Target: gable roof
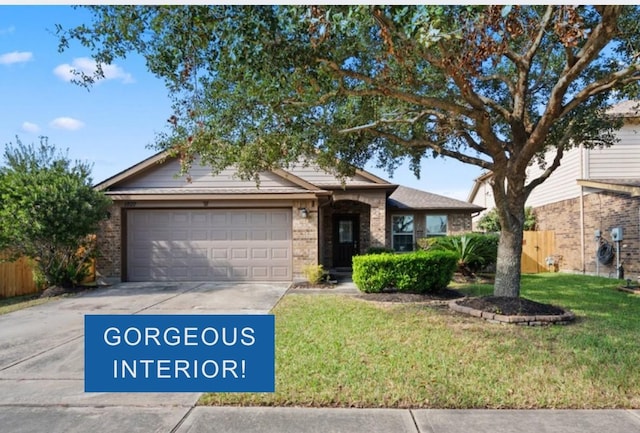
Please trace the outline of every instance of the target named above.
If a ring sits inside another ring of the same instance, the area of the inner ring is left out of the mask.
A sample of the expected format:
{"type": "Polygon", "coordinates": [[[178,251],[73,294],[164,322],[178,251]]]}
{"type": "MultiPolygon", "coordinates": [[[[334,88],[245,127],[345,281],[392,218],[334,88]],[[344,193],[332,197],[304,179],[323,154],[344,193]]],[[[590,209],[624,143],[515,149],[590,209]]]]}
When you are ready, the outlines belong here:
{"type": "Polygon", "coordinates": [[[241,195],[250,196],[287,194],[291,198],[291,194],[320,195],[331,195],[330,190],[355,188],[362,189],[383,189],[390,193],[398,186],[358,168],[352,177],[343,180],[313,164],[298,164],[289,169],[277,169],[259,173],[259,185],[253,180],[240,180],[232,166],[213,176],[209,168],[200,164],[199,158],[192,165],[189,176],[176,176],[180,169],[178,158],[169,155],[168,151],[162,151],[95,185],[95,189],[100,190],[117,199],[147,198],[165,198],[170,195],[181,199],[192,198],[198,195],[241,195]]]}
{"type": "Polygon", "coordinates": [[[390,209],[454,210],[476,212],[485,209],[470,203],[416,189],[393,184],[364,170],[356,169],[353,176],[343,180],[313,164],[303,164],[295,165],[289,169],[277,169],[260,173],[260,186],[253,181],[244,181],[236,178],[234,168],[229,168],[214,176],[208,168],[200,165],[198,160],[194,161],[191,172],[191,179],[175,176],[179,169],[178,157],[170,157],[167,151],[162,151],[138,163],[95,185],[95,189],[103,191],[116,200],[145,200],[178,199],[183,200],[219,198],[250,199],[286,197],[291,198],[306,198],[332,195],[332,191],[346,189],[378,189],[386,191],[388,198],[387,203],[390,209]]]}
{"type": "Polygon", "coordinates": [[[387,203],[390,208],[397,209],[413,209],[454,210],[478,212],[485,209],[483,207],[467,202],[435,194],[404,186],[399,186],[389,197],[387,203]]]}
{"type": "Polygon", "coordinates": [[[606,112],[609,115],[613,117],[634,118],[640,117],[640,101],[636,100],[626,100],[618,103],[610,107],[606,112]]]}

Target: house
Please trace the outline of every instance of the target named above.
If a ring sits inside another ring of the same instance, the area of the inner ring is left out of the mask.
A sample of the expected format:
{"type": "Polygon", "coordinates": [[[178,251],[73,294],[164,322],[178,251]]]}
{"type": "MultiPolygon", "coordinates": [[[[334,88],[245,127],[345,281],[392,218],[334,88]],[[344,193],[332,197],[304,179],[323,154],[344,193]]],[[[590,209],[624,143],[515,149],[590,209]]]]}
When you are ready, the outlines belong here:
{"type": "Polygon", "coordinates": [[[293,281],[303,279],[303,270],[308,265],[322,264],[326,268],[350,268],[352,255],[365,253],[370,247],[385,247],[400,251],[412,250],[418,238],[471,231],[471,215],[483,208],[465,202],[393,184],[361,169],[344,182],[313,165],[301,165],[289,170],[281,169],[260,173],[260,183],[238,180],[233,169],[227,169],[214,176],[209,169],[194,162],[189,178],[177,177],[180,162],[164,153],[159,153],[96,185],[96,189],[104,191],[114,201],[107,220],[102,225],[98,237],[99,258],[97,262],[97,273],[105,281],[213,280],[293,281]]]}
{"type": "MultiPolygon", "coordinates": [[[[611,235],[612,229],[621,227],[623,235],[619,257],[627,277],[636,278],[640,273],[640,112],[637,101],[625,101],[614,106],[608,111],[608,115],[623,117],[624,125],[617,133],[620,141],[611,147],[590,149],[580,146],[565,152],[561,166],[543,183],[533,190],[525,205],[534,208],[537,230],[551,230],[555,232],[556,255],[562,259],[559,264],[560,270],[614,277],[618,276],[616,259],[606,265],[596,258],[602,244],[607,244],[615,250],[616,246],[611,235]]],[[[491,173],[485,173],[476,180],[468,198],[469,202],[490,209],[494,207],[493,194],[490,187],[491,173]]],[[[541,173],[541,169],[535,164],[528,169],[528,177],[533,178],[541,173]]],[[[474,217],[474,225],[480,216],[474,217]]]]}

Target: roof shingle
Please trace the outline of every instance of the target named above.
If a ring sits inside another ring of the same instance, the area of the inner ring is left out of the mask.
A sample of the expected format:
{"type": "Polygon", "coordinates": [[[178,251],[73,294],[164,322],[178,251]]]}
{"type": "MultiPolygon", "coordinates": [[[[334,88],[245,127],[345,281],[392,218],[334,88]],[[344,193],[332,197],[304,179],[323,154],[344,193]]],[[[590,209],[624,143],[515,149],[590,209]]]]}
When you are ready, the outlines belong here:
{"type": "Polygon", "coordinates": [[[408,187],[400,186],[389,196],[387,203],[389,207],[397,209],[444,209],[451,210],[480,211],[484,208],[471,203],[423,191],[408,187]]]}

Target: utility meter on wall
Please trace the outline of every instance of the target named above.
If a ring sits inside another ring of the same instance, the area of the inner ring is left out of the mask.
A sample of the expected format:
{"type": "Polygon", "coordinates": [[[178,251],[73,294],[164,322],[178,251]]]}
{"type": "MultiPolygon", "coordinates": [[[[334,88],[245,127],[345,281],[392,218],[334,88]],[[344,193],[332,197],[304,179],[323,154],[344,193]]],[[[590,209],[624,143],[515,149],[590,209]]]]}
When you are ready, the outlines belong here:
{"type": "Polygon", "coordinates": [[[611,230],[611,237],[614,242],[618,242],[623,240],[623,231],[622,227],[616,227],[611,230]]]}

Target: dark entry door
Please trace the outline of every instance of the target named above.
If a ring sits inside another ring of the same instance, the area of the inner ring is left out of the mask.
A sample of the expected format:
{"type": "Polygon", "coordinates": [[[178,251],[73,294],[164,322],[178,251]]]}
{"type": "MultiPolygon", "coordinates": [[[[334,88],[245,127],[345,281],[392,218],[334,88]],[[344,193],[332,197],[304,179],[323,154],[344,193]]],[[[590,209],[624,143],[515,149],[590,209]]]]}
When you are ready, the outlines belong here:
{"type": "Polygon", "coordinates": [[[333,238],[334,251],[333,258],[333,267],[346,267],[351,268],[352,264],[352,257],[358,253],[360,241],[359,234],[359,215],[334,215],[333,238]]]}

